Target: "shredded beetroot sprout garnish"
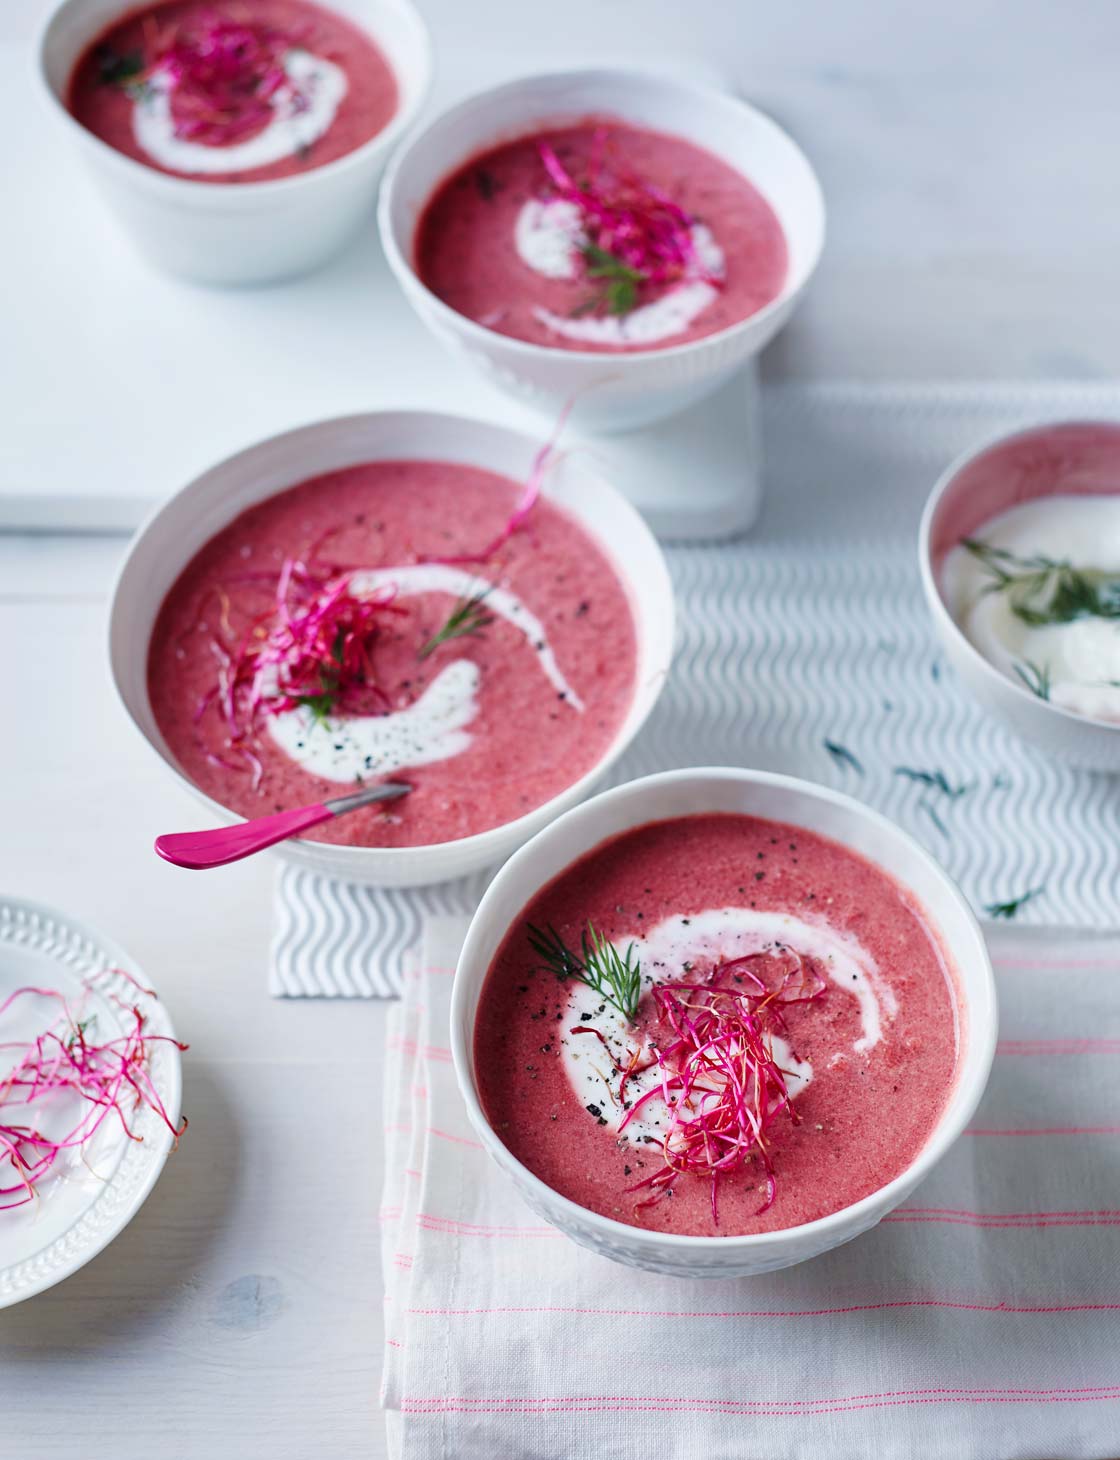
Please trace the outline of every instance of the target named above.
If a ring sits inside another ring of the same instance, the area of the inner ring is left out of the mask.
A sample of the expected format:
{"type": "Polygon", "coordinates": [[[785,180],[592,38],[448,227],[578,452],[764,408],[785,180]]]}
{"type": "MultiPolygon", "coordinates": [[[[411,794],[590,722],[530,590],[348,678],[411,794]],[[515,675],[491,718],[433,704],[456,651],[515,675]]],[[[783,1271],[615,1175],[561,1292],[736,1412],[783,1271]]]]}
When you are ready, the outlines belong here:
{"type": "MultiPolygon", "coordinates": [[[[0,1053],[14,1056],[15,1064],[0,1081],[0,1183],[14,1176],[14,1184],[0,1184],[0,1211],[18,1207],[35,1199],[39,1186],[65,1151],[82,1152],[107,1119],[114,1120],[127,1140],[142,1141],[130,1122],[143,1107],[154,1112],[177,1141],[188,1125],[184,1117],[178,1125],[172,1121],[150,1073],[151,1056],[158,1043],[170,1043],[183,1052],[188,1046],[168,1036],[147,1033],[147,1019],[140,1007],[111,994],[105,996],[125,1014],[126,1033],[103,1042],[94,1038],[95,1015],[84,1019],[58,990],[27,986],[17,989],[0,1004],[0,1021],[17,1001],[40,997],[56,1003],[60,1011],[55,1019],[32,1040],[0,1042],[0,1053]],[[28,1119],[18,1119],[16,1112],[34,1106],[45,1109],[67,1096],[80,1102],[81,1115],[61,1138],[49,1137],[28,1119]]],[[[134,984],[138,991],[154,997],[123,970],[114,970],[134,984]]]]}
{"type": "Polygon", "coordinates": [[[607,132],[600,127],[595,134],[585,182],[576,183],[551,145],[542,141],[537,145],[551,185],[549,196],[575,205],[590,248],[584,251],[589,277],[608,280],[606,302],[612,313],[625,313],[637,302],[634,284],[669,285],[686,277],[699,278],[719,288],[722,281],[709,273],[699,257],[692,235],[695,220],[656,186],[634,175],[606,165],[607,132]],[[604,254],[632,276],[612,274],[604,254]]]}
{"type": "MultiPolygon", "coordinates": [[[[710,1181],[713,1224],[718,1225],[718,1190],[721,1179],[741,1172],[758,1157],[765,1194],[758,1216],[770,1208],[776,1196],[776,1180],[771,1152],[771,1128],[783,1114],[796,1123],[800,1120],[791,1101],[785,1073],[774,1060],[772,1034],[785,1028],[781,1005],[814,1000],[824,992],[826,981],[791,950],[780,950],[783,972],[777,989],[766,986],[757,968],[772,955],[756,955],[719,965],[704,983],[668,982],[653,987],[657,1026],[668,1031],[668,1043],[652,1045],[659,1079],[631,1105],[618,1128],[620,1133],[649,1100],[660,1096],[669,1114],[669,1128],[663,1142],[664,1167],[627,1189],[650,1191],[637,1209],[650,1206],[671,1191],[680,1175],[698,1175],[710,1181]]],[[[638,1068],[632,1058],[622,1083],[638,1068]]]]}
{"type": "Polygon", "coordinates": [[[227,146],[263,129],[270,119],[276,94],[285,92],[294,111],[305,109],[309,100],[290,79],[284,65],[285,57],[307,37],[254,21],[240,22],[214,15],[179,28],[159,50],[146,76],[158,70],[169,75],[173,83],[170,104],[174,135],[206,145],[227,146]]]}
{"type": "MultiPolygon", "coordinates": [[[[215,703],[228,731],[228,748],[240,757],[258,785],[262,774],[259,760],[247,744],[262,713],[276,715],[304,705],[317,716],[384,713],[391,708],[387,694],[378,686],[373,652],[389,617],[408,612],[394,601],[395,592],[389,585],[361,595],[352,592],[352,573],[286,558],[276,581],[273,606],[257,617],[234,646],[213,635],[210,645],[218,666],[218,684],[201,699],[195,711],[196,722],[215,703]]],[[[213,762],[228,769],[232,763],[212,751],[213,762]]]]}
{"type": "Polygon", "coordinates": [[[482,563],[494,556],[525,523],[540,497],[544,480],[556,454],[557,443],[574,403],[573,398],[565,404],[558,418],[551,437],[535,454],[521,497],[515,509],[498,535],[480,551],[453,555],[425,555],[419,561],[449,565],[465,565],[482,563]]]}

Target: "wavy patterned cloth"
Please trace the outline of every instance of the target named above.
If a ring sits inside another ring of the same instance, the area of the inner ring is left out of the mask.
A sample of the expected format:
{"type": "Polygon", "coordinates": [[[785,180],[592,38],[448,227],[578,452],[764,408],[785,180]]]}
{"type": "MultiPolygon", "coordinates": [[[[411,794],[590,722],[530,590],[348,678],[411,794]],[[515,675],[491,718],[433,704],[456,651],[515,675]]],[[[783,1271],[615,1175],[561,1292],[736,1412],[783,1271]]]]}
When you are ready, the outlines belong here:
{"type": "Polygon", "coordinates": [[[612,1460],[822,1460],[1029,1460],[1099,1460],[1116,1454],[1120,1428],[1120,1274],[1115,1259],[1120,1203],[1120,938],[995,931],[990,941],[1001,1000],[1002,1034],[989,1091],[971,1128],[909,1201],[856,1242],[800,1266],[753,1279],[693,1282],[632,1271],[580,1249],[532,1213],[478,1144],[457,1090],[446,1039],[451,978],[464,921],[436,919],[426,928],[422,960],[391,1012],[386,1067],[386,1175],[381,1214],[386,1306],[383,1385],[390,1454],[402,1460],[538,1460],[591,1456],[612,1460]]]}
{"type": "MultiPolygon", "coordinates": [[[[958,881],[981,914],[1030,894],[1015,915],[1020,923],[1105,929],[1120,922],[1115,872],[1120,829],[1120,780],[1069,769],[1012,737],[981,712],[942,665],[921,595],[915,537],[922,507],[937,475],[958,452],[1001,430],[1048,417],[1120,413],[1120,390],[888,389],[773,387],[763,393],[767,499],[759,524],[747,538],[726,544],[668,549],[680,615],[679,647],[669,683],[647,727],[606,783],[689,764],[736,764],[799,775],[849,792],[885,813],[922,841],[958,881]]],[[[487,877],[414,892],[349,890],[285,868],[279,875],[271,987],[274,994],[387,996],[399,987],[402,953],[417,944],[425,915],[470,912],[487,877]]]]}

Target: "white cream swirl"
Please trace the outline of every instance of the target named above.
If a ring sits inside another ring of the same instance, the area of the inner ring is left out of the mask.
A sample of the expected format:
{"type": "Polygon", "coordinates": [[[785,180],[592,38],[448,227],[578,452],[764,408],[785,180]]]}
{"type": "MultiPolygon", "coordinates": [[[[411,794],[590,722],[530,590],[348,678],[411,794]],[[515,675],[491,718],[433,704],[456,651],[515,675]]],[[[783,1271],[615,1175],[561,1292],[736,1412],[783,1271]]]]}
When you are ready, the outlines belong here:
{"type": "MultiPolygon", "coordinates": [[[[869,953],[853,936],[837,931],[824,922],[742,907],[721,907],[687,915],[672,915],[651,928],[644,938],[617,942],[620,953],[630,946],[641,967],[643,987],[687,976],[685,964],[704,968],[755,954],[785,949],[811,959],[835,988],[857,1004],[861,1032],[851,1045],[852,1054],[864,1056],[884,1038],[884,1028],[899,1011],[896,996],[869,953]]],[[[566,1032],[562,1037],[562,1055],[568,1082],[583,1106],[596,1105],[615,1128],[626,1114],[615,1101],[618,1078],[598,1037],[566,1032]]],[[[584,984],[572,982],[561,1027],[568,1032],[575,1024],[596,1029],[618,1060],[625,1062],[632,1047],[626,1022],[608,1002],[603,1009],[584,984]]],[[[790,1096],[796,1098],[814,1077],[812,1064],[795,1056],[786,1041],[776,1036],[772,1042],[776,1061],[786,1074],[790,1096]]],[[[664,1136],[665,1108],[659,1097],[654,1097],[628,1122],[624,1134],[634,1141],[664,1136]]],[[[634,1099],[658,1083],[656,1066],[630,1080],[629,1094],[634,1099]]]]}
{"type": "Polygon", "coordinates": [[[184,174],[215,176],[262,168],[295,156],[327,133],[348,90],[347,74],[340,66],[302,50],[291,50],[282,62],[290,84],[279,88],[270,99],[271,118],[261,131],[241,142],[224,145],[209,145],[176,135],[172,107],[175,79],[167,67],[159,67],[133,94],[132,130],[138,146],[162,167],[184,174]]]}
{"type": "MultiPolygon", "coordinates": [[[[473,738],[468,728],[478,712],[479,668],[469,659],[457,659],[445,667],[412,705],[386,714],[318,717],[310,707],[299,707],[269,718],[268,729],[272,739],[287,756],[315,776],[345,784],[453,758],[468,749],[473,738]]],[[[560,669],[542,623],[515,594],[471,572],[450,565],[420,564],[356,571],[350,578],[350,591],[359,596],[392,586],[399,598],[437,592],[462,600],[484,593],[486,610],[514,625],[532,649],[541,671],[556,693],[575,713],[582,713],[585,705],[560,669]]]]}
{"type": "MultiPolygon", "coordinates": [[[[726,257],[708,227],[696,223],[690,233],[696,257],[696,277],[685,277],[661,296],[622,315],[561,315],[537,305],[533,310],[534,316],[554,333],[579,342],[611,346],[650,345],[686,331],[705,309],[718,297],[719,289],[711,280],[724,278],[726,257]]],[[[531,199],[522,206],[515,225],[515,245],[522,260],[539,275],[556,279],[577,279],[580,273],[580,252],[588,243],[577,205],[563,199],[531,199]]]]}

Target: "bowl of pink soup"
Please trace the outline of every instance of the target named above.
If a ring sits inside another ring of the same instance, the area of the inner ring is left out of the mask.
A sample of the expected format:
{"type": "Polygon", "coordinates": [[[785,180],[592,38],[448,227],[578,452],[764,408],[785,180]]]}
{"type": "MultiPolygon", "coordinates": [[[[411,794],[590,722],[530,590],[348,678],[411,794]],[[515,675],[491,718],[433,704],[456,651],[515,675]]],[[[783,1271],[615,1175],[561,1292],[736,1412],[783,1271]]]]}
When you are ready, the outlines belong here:
{"type": "Polygon", "coordinates": [[[667,772],[606,791],[553,823],[511,858],[488,889],[467,934],[452,995],[451,1040],[461,1091],[484,1146],[534,1210],[585,1247],[632,1266],[684,1276],[745,1276],[791,1265],[859,1236],[904,1199],[961,1134],[982,1096],[994,1054],[998,1014],[991,966],[978,925],[961,894],[925,851],[890,822],[846,796],[784,776],[719,768],[667,772]]]}
{"type": "Polygon", "coordinates": [[[149,260],[173,274],[214,284],[258,283],[303,272],[329,260],[371,213],[380,175],[390,151],[421,105],[430,81],[430,52],[424,24],[408,0],[270,0],[164,0],[138,8],[112,0],[63,0],[47,22],[39,46],[39,66],[47,92],[108,201],[149,260]]]}
{"type": "Polygon", "coordinates": [[[383,247],[406,296],[436,337],[500,384],[548,414],[573,400],[573,419],[591,428],[627,428],[670,415],[713,391],[768,342],[788,318],[816,266],[824,240],[824,204],[811,166],[790,138],[766,116],[734,97],[637,71],[593,69],[522,78],[476,96],[442,114],[406,144],[387,171],[378,210],[383,247]]]}
{"type": "Polygon", "coordinates": [[[318,423],[272,438],[217,465],[174,495],[142,528],[120,573],[111,611],[110,652],[114,681],[130,717],[171,770],[226,822],[313,804],[381,780],[406,780],[413,790],[400,802],[364,808],[276,849],[291,861],[343,879],[383,885],[416,885],[458,876],[498,861],[583,795],[636,734],[659,695],[671,660],[674,625],[671,583],[659,548],[635,510],[582,458],[482,423],[429,413],[387,412],[318,423]]]}
{"type": "Polygon", "coordinates": [[[1105,420],[1045,423],[998,438],[966,453],[949,467],[930,493],[920,529],[919,558],[924,592],[938,637],[951,666],[978,703],[1014,734],[1075,765],[1103,772],[1120,773],[1120,425],[1105,420]]]}

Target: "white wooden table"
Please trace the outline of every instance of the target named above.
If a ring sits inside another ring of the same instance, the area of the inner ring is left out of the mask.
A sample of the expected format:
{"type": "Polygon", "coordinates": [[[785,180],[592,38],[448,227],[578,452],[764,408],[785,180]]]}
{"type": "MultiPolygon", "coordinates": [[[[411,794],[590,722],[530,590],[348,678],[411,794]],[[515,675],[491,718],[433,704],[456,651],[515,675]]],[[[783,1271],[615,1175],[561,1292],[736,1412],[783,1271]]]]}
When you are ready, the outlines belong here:
{"type": "MultiPolygon", "coordinates": [[[[0,1315],[0,1455],[5,1460],[137,1460],[240,1456],[273,1460],[383,1455],[384,1438],[375,1400],[381,1342],[377,1262],[382,1006],[271,1002],[265,991],[271,865],[258,859],[210,876],[177,872],[149,852],[156,832],[193,824],[198,814],[135,735],[114,703],[105,662],[105,610],[120,539],[0,537],[0,633],[7,661],[0,727],[0,888],[63,906],[116,936],[151,974],[192,1048],[183,1061],[189,1132],[139,1217],[111,1247],[68,1283],[0,1315]]],[[[605,56],[644,60],[689,53],[720,67],[797,135],[819,166],[832,212],[827,259],[806,308],[767,360],[770,374],[793,376],[1090,378],[1120,371],[1120,337],[1100,299],[1111,296],[1120,232],[1120,191],[1107,187],[1120,104],[1113,80],[1120,11],[1110,0],[1083,0],[1074,13],[1043,1],[896,9],[865,1],[768,6],[729,0],[573,0],[554,8],[502,0],[421,0],[444,60],[462,77],[483,35],[478,79],[573,55],[573,35],[605,56]]],[[[0,359],[0,460],[12,464],[0,492],[61,491],[106,468],[85,408],[101,386],[68,374],[66,358],[12,325],[8,298],[0,359]],[[37,471],[38,449],[57,462],[57,437],[71,441],[69,484],[37,471]]],[[[29,291],[43,311],[63,288],[76,338],[133,328],[126,297],[105,290],[103,225],[82,217],[50,253],[57,276],[35,270],[20,198],[0,231],[0,267],[11,290],[29,291]]],[[[0,61],[22,86],[42,0],[0,12],[0,61]]],[[[270,302],[262,295],[227,296],[232,316],[250,323],[270,302]]],[[[111,443],[126,425],[129,378],[115,379],[122,417],[105,425],[111,443]]],[[[330,382],[314,381],[303,418],[330,394],[330,382]]],[[[150,320],[156,359],[175,353],[150,320]]],[[[247,397],[243,441],[253,438],[256,403],[247,397]]],[[[192,439],[198,465],[218,454],[204,440],[192,439]]],[[[382,386],[372,378],[361,403],[377,404],[382,386]]],[[[134,481],[135,452],[118,467],[134,481]]],[[[354,259],[337,264],[343,286],[354,259]]]]}

